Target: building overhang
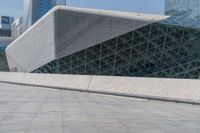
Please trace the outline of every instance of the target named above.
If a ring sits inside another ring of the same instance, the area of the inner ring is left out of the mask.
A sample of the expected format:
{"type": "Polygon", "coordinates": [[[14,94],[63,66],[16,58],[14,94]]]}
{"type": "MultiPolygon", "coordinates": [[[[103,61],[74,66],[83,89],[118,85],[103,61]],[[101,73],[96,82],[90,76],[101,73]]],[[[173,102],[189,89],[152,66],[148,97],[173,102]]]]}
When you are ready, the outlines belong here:
{"type": "Polygon", "coordinates": [[[66,56],[105,41],[145,26],[149,24],[157,22],[168,18],[168,16],[154,15],[148,14],[134,13],[114,11],[94,9],[79,8],[75,7],[61,6],[56,6],[45,15],[24,33],[11,44],[9,46],[6,50],[7,57],[9,66],[12,71],[26,72],[30,72],[53,60],[66,56]]]}

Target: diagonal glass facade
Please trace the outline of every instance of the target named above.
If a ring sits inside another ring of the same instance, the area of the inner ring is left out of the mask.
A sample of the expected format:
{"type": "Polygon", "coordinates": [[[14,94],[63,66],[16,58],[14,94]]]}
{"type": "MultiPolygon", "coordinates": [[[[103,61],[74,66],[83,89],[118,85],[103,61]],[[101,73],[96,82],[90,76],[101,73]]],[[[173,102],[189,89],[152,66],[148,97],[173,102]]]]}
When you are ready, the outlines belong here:
{"type": "Polygon", "coordinates": [[[154,23],[144,27],[119,36],[112,39],[88,48],[80,51],[73,54],[53,61],[39,68],[32,72],[39,73],[47,73],[70,74],[97,75],[127,76],[140,77],[152,77],[173,78],[177,78],[200,79],[200,29],[192,27],[186,23],[182,26],[174,24],[171,17],[170,20],[166,20],[158,23],[154,23]]]}

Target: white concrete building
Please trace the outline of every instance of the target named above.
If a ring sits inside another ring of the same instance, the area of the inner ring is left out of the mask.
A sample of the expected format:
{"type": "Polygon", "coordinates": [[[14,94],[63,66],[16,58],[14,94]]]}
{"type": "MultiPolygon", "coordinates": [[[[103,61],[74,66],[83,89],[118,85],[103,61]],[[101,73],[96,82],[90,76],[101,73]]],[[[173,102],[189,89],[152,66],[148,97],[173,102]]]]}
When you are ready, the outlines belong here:
{"type": "Polygon", "coordinates": [[[6,49],[6,53],[10,70],[20,72],[52,73],[65,74],[98,75],[125,76],[138,77],[150,77],[199,79],[200,75],[200,52],[199,54],[200,46],[200,37],[199,20],[193,20],[170,18],[168,16],[133,13],[95,9],[91,9],[61,6],[57,6],[51,10],[22,35],[18,38],[6,49]]]}
{"type": "Polygon", "coordinates": [[[142,27],[144,26],[167,18],[166,16],[152,15],[146,14],[132,13],[112,11],[79,8],[62,6],[57,6],[50,11],[37,22],[27,31],[21,36],[12,43],[6,50],[9,66],[11,70],[22,72],[30,72],[47,63],[65,56],[72,54],[76,52],[113,38],[120,35],[142,27]],[[17,53],[21,51],[21,55],[17,53]]]}

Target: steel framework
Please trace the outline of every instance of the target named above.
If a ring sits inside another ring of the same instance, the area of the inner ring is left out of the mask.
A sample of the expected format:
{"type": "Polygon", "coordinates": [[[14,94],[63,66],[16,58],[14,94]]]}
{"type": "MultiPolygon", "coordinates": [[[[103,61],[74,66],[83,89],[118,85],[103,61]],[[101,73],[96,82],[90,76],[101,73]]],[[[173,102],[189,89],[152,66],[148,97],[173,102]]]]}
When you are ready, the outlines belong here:
{"type": "Polygon", "coordinates": [[[183,78],[196,79],[200,78],[200,30],[189,27],[178,26],[169,24],[168,21],[163,22],[155,23],[117,37],[102,43],[83,50],[75,53],[66,57],[55,60],[41,67],[33,72],[40,73],[48,73],[71,74],[98,75],[107,75],[124,76],[147,77],[153,77],[176,78],[183,78]]]}

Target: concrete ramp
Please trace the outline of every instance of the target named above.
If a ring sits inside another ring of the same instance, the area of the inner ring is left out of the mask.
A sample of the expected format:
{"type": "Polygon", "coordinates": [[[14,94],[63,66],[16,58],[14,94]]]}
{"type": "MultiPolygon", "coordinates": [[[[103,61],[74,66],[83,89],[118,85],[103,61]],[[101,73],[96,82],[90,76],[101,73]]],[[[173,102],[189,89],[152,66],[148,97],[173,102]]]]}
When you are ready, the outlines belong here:
{"type": "Polygon", "coordinates": [[[173,79],[151,78],[140,78],[128,77],[106,76],[97,76],[75,75],[70,75],[48,74],[41,74],[19,73],[10,73],[0,72],[0,82],[36,86],[63,89],[88,92],[124,96],[141,98],[170,101],[177,102],[191,103],[196,104],[200,104],[200,80],[178,79],[173,79]]]}

